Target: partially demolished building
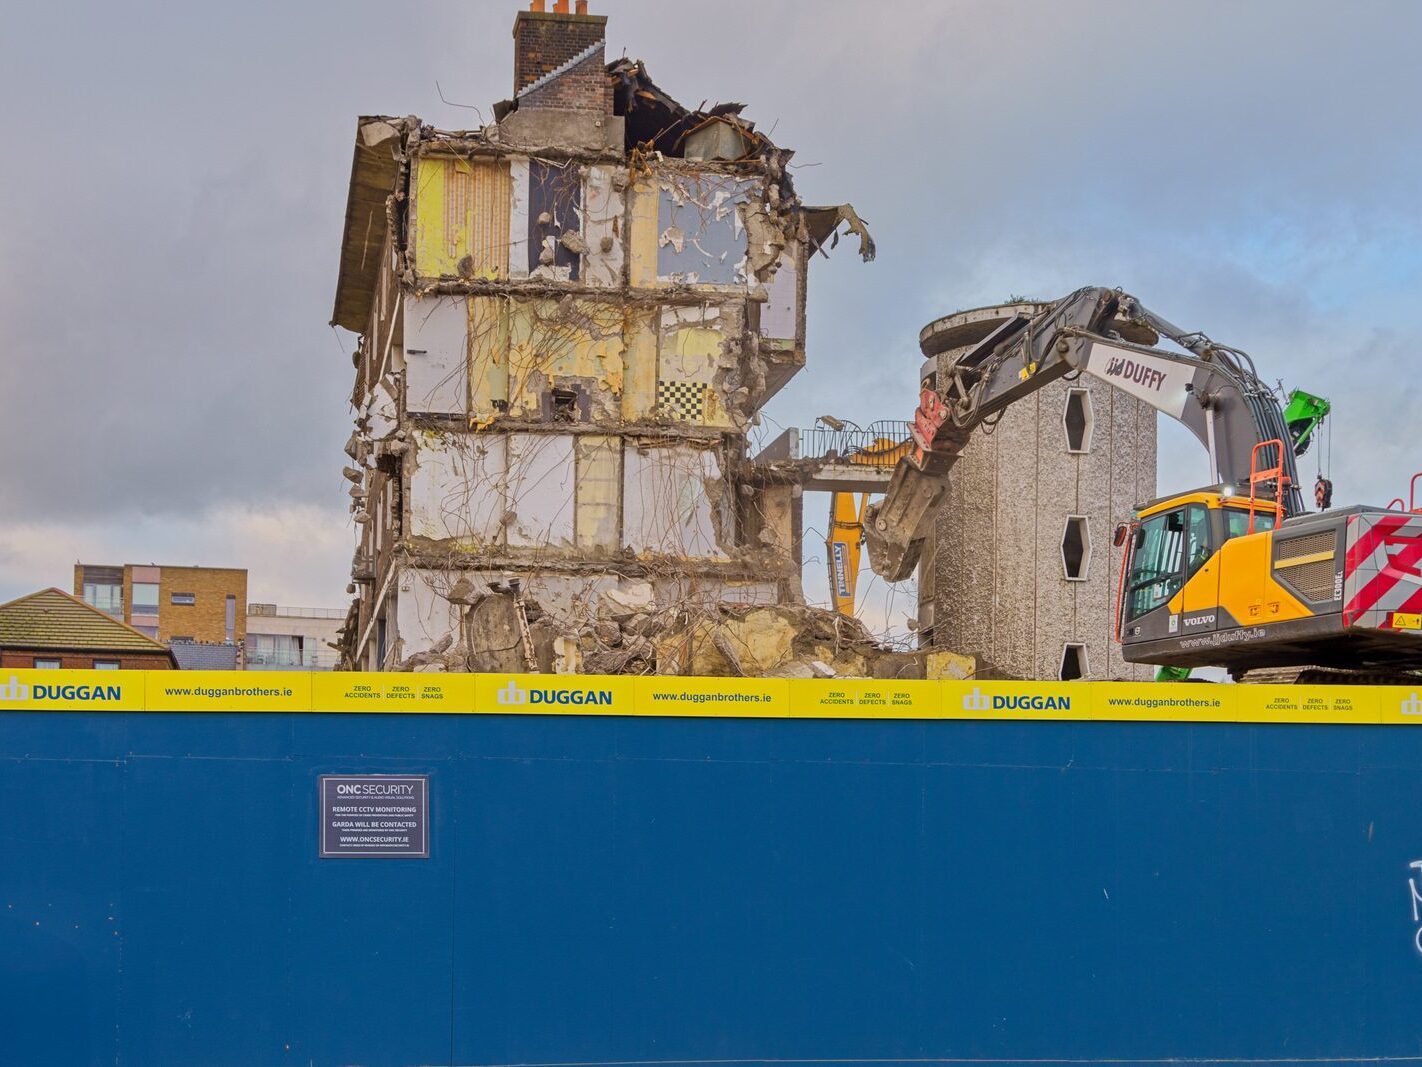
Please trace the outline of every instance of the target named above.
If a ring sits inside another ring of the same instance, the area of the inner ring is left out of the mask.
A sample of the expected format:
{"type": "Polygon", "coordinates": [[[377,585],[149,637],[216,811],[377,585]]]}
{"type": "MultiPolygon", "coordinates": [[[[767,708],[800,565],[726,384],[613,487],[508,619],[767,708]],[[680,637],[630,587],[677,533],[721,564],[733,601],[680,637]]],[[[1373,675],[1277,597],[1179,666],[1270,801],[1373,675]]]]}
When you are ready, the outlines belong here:
{"type": "Polygon", "coordinates": [[[352,570],[354,602],[342,634],[343,663],[356,669],[693,670],[685,649],[659,643],[672,623],[684,629],[726,605],[799,605],[799,504],[797,487],[758,476],[747,458],[747,435],[761,407],[805,364],[806,259],[846,224],[858,234],[864,259],[873,257],[868,233],[848,206],[809,209],[797,199],[786,165],[790,157],[740,115],[741,104],[688,110],[659,90],[639,61],[604,59],[605,17],[537,1],[515,19],[514,96],[494,108],[494,122],[477,130],[441,131],[414,118],[366,117],[358,121],[333,323],[359,334],[347,476],[360,536],[352,570]]]}

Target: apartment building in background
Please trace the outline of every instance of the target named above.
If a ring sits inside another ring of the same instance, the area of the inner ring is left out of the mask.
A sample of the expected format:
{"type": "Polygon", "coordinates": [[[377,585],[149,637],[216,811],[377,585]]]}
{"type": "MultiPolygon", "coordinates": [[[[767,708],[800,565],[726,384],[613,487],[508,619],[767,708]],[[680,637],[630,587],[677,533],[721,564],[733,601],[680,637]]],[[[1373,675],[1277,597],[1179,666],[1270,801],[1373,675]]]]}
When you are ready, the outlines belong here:
{"type": "Polygon", "coordinates": [[[338,654],[334,647],[347,612],[345,608],[292,607],[267,603],[248,604],[243,659],[248,670],[333,670],[337,664],[338,654]]]}
{"type": "Polygon", "coordinates": [[[155,565],[101,565],[75,563],[73,594],[92,606],[163,644],[177,643],[242,646],[245,639],[247,607],[247,570],[239,568],[155,565]]]}

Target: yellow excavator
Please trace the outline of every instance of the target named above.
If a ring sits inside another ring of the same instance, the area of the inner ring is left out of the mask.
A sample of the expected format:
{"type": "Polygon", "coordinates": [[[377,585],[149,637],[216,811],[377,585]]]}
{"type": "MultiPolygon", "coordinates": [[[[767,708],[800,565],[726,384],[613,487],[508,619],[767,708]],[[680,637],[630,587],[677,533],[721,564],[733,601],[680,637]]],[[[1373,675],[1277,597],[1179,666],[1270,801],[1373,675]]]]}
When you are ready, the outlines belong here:
{"type": "Polygon", "coordinates": [[[923,381],[908,453],[898,462],[884,499],[864,511],[865,535],[873,570],[890,582],[910,577],[946,490],[949,471],[975,428],[991,421],[1013,402],[1060,378],[1084,374],[1130,394],[1183,423],[1207,449],[1216,484],[1143,504],[1115,533],[1122,555],[1115,624],[1125,660],[1179,668],[1223,665],[1238,677],[1255,670],[1306,666],[1324,677],[1384,681],[1422,668],[1422,500],[1396,501],[1389,508],[1355,507],[1306,513],[1294,458],[1303,433],[1260,379],[1248,354],[1171,325],[1122,291],[1088,286],[1032,315],[1018,314],[923,381]]]}
{"type": "MultiPolygon", "coordinates": [[[[864,535],[864,524],[870,494],[866,492],[836,491],[831,494],[826,543],[830,596],[833,609],[846,616],[853,617],[864,535]]],[[[892,467],[909,452],[912,442],[879,435],[873,423],[867,432],[834,419],[836,424],[848,438],[848,444],[837,452],[839,461],[853,465],[887,468],[892,467]]]]}

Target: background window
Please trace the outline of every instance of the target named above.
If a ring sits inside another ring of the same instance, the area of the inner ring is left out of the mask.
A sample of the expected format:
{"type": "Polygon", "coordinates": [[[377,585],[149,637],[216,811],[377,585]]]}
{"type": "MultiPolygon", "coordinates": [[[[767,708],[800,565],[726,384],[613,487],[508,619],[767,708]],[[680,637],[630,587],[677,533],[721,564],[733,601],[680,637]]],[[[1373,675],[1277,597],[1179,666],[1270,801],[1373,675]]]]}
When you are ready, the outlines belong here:
{"type": "Polygon", "coordinates": [[[34,663],[34,669],[61,669],[61,663],[60,659],[44,658],[35,658],[34,663]]]}
{"type": "Polygon", "coordinates": [[[142,583],[134,582],[132,586],[132,593],[131,614],[157,614],[159,607],[159,587],[157,583],[142,583]]]}
{"type": "Polygon", "coordinates": [[[115,660],[95,660],[92,667],[97,670],[115,670],[120,669],[120,663],[115,660]]]}
{"type": "Polygon", "coordinates": [[[170,602],[174,605],[195,605],[195,594],[190,592],[173,592],[170,596],[170,602]]]}
{"type": "Polygon", "coordinates": [[[225,625],[226,641],[230,642],[234,641],[236,616],[236,596],[229,593],[226,597],[225,608],[225,625]]]}
{"type": "Polygon", "coordinates": [[[83,599],[92,606],[111,615],[122,616],[123,606],[122,585],[96,582],[85,582],[83,586],[83,599]]]}
{"type": "Polygon", "coordinates": [[[135,625],[134,628],[150,638],[157,639],[158,635],[158,627],[151,625],[135,625]]]}

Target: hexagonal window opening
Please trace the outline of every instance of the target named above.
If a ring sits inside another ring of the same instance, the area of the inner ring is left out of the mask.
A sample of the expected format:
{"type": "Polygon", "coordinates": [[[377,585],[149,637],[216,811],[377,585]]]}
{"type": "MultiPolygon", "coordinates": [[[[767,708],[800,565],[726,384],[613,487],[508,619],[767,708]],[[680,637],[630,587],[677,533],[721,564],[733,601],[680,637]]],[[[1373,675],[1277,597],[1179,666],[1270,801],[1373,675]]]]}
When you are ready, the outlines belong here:
{"type": "Polygon", "coordinates": [[[1091,543],[1088,520],[1085,516],[1067,516],[1061,543],[1061,549],[1064,578],[1073,581],[1087,581],[1091,552],[1091,543]]]}
{"type": "Polygon", "coordinates": [[[1090,390],[1083,388],[1073,388],[1068,390],[1063,414],[1063,425],[1065,433],[1067,452],[1075,454],[1082,454],[1090,452],[1094,428],[1094,413],[1090,390]]]}

